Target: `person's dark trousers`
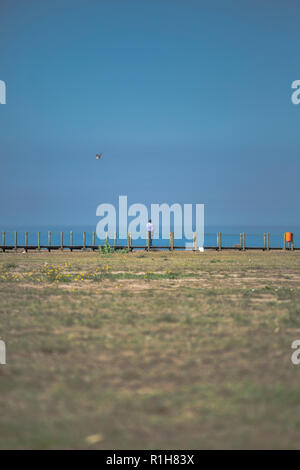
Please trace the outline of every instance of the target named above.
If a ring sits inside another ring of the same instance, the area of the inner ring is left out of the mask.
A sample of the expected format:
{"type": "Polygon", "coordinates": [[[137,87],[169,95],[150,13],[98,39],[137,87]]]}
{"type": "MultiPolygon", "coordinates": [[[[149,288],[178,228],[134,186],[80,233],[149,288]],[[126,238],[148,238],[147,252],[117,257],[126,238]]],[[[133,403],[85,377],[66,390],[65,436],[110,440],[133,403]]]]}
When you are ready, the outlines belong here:
{"type": "Polygon", "coordinates": [[[148,232],[148,236],[149,244],[149,250],[152,246],[152,234],[149,230],[148,232]]]}

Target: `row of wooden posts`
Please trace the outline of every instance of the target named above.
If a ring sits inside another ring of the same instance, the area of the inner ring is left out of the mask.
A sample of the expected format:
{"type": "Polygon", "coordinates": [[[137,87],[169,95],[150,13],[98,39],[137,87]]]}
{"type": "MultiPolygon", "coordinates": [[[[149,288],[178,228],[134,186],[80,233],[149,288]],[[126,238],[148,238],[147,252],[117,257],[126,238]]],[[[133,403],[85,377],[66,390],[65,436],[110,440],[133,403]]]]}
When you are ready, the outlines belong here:
{"type": "MultiPolygon", "coordinates": [[[[46,248],[50,251],[51,247],[54,248],[51,245],[51,231],[48,231],[48,244],[46,247],[41,245],[41,232],[37,232],[37,246],[30,246],[30,248],[38,248],[36,249],[46,248]]],[[[60,249],[68,248],[71,250],[76,247],[73,243],[73,233],[74,232],[70,231],[70,245],[64,247],[64,232],[60,232],[60,249]]],[[[11,247],[6,246],[6,233],[4,230],[2,233],[2,249],[11,248],[11,247]]],[[[89,246],[89,248],[96,249],[99,245],[95,244],[96,237],[95,232],[92,232],[92,246],[89,246]]],[[[128,233],[127,247],[131,250],[133,246],[132,241],[132,233],[128,233]]],[[[170,250],[174,250],[174,233],[170,231],[170,250]]],[[[18,244],[18,233],[14,231],[14,244],[13,248],[20,248],[18,244]]],[[[85,249],[87,248],[86,239],[86,232],[83,232],[83,243],[79,248],[85,249]]],[[[29,248],[28,239],[28,232],[25,232],[25,245],[20,247],[27,249],[29,248]]],[[[195,232],[193,235],[193,246],[195,250],[197,247],[197,235],[195,232]]],[[[146,247],[149,251],[150,247],[150,236],[148,231],[147,234],[147,243],[146,247]]],[[[117,248],[117,234],[115,231],[114,240],[114,247],[117,248]]],[[[108,233],[106,235],[106,242],[108,243],[109,240],[108,233]]]]}
{"type": "MultiPolygon", "coordinates": [[[[241,232],[243,233],[240,233],[240,244],[231,248],[238,248],[241,250],[246,250],[245,240],[246,236],[245,237],[245,232],[241,232]]],[[[284,232],[283,237],[283,250],[287,250],[287,246],[290,250],[294,250],[294,241],[286,242],[286,236],[284,232]]],[[[269,249],[270,251],[270,236],[269,232],[265,232],[264,235],[264,244],[263,249],[268,251],[269,249]]],[[[217,236],[217,249],[220,250],[222,249],[222,233],[218,231],[217,236]]]]}
{"type": "MultiPolygon", "coordinates": [[[[60,249],[69,248],[72,252],[72,249],[87,249],[85,248],[97,249],[98,247],[95,242],[96,238],[95,232],[92,233],[92,245],[87,247],[86,240],[86,232],[83,232],[83,243],[79,246],[75,246],[73,243],[73,231],[70,232],[70,244],[67,246],[64,245],[64,232],[60,232],[60,246],[51,246],[51,231],[48,232],[48,245],[44,246],[41,245],[41,232],[37,232],[37,245],[29,246],[28,241],[28,232],[25,232],[25,244],[21,246],[18,245],[18,233],[14,231],[14,246],[6,246],[6,232],[2,231],[2,249],[4,252],[6,248],[24,248],[24,250],[37,248],[38,249],[45,248],[49,250],[52,248],[62,248],[60,249]]],[[[229,248],[244,250],[246,249],[245,240],[245,232],[240,233],[240,244],[229,248]]],[[[215,248],[220,251],[222,248],[222,232],[217,232],[217,245],[215,248]]],[[[270,250],[269,233],[264,233],[264,250],[270,250]]],[[[283,247],[285,251],[287,248],[287,242],[289,249],[294,251],[294,241],[286,242],[285,234],[284,236],[283,247]]],[[[170,244],[169,248],[172,252],[174,249],[174,233],[170,231],[170,244]]],[[[128,232],[128,237],[127,246],[130,251],[133,247],[132,240],[132,234],[128,232]]],[[[197,234],[196,231],[193,235],[193,249],[197,251],[197,234]]],[[[146,248],[150,250],[150,237],[148,231],[146,248]]],[[[117,248],[117,233],[114,234],[114,247],[117,248]]],[[[105,238],[108,244],[108,232],[105,238]]],[[[167,246],[162,248],[168,248],[167,246]]]]}

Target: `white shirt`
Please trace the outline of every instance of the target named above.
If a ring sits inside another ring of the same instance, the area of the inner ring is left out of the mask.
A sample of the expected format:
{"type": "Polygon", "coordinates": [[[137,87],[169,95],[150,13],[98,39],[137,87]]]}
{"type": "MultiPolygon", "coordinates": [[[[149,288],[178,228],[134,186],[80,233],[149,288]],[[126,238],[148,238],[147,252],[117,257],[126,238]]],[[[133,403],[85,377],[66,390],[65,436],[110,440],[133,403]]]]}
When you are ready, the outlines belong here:
{"type": "Polygon", "coordinates": [[[149,232],[153,232],[153,224],[149,222],[147,224],[147,231],[149,232]]]}

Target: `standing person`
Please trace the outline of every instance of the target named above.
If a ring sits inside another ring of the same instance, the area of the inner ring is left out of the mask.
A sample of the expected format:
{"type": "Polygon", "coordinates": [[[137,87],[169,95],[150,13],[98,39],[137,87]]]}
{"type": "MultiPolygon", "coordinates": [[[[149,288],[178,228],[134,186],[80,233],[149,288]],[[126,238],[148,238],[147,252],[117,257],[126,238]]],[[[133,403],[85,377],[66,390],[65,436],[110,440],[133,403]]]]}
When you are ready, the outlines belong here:
{"type": "Polygon", "coordinates": [[[147,224],[147,234],[149,238],[149,248],[153,247],[152,246],[152,242],[153,230],[154,232],[153,227],[153,225],[151,220],[150,218],[147,224]]]}

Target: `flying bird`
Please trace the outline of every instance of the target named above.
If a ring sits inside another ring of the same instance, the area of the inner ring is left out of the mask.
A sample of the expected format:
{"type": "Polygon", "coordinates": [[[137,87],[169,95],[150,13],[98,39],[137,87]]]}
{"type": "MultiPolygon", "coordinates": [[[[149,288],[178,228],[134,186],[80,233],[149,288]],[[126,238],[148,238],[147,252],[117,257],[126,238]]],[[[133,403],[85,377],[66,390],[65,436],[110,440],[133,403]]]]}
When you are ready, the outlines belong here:
{"type": "Polygon", "coordinates": [[[99,160],[102,156],[104,154],[100,153],[102,154],[96,154],[96,159],[98,159],[99,160]]]}

